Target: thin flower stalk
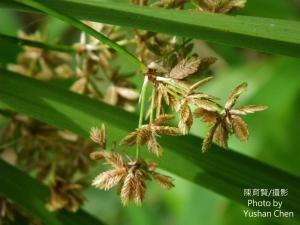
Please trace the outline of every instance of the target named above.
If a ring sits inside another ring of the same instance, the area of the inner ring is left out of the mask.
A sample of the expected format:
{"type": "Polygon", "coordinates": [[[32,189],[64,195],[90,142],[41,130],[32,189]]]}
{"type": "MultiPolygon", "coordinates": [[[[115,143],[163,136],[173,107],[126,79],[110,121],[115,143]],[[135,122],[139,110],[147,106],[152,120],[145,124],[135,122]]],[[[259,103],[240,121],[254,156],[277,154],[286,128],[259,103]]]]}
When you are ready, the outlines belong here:
{"type": "MultiPolygon", "coordinates": [[[[142,126],[144,115],[145,108],[144,110],[145,104],[145,97],[148,81],[148,76],[145,76],[144,78],[144,82],[142,88],[139,103],[140,101],[140,108],[139,119],[138,128],[141,128],[142,126]]],[[[139,153],[140,149],[139,150],[139,145],[137,145],[136,148],[136,159],[140,158],[139,157],[139,153]]]]}

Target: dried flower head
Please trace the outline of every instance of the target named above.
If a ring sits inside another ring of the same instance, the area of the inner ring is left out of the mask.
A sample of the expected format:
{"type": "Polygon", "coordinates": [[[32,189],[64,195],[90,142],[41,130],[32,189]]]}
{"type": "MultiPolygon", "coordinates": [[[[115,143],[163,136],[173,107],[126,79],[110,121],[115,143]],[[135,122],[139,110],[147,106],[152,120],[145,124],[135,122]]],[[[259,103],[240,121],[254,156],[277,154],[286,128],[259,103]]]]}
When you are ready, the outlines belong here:
{"type": "MultiPolygon", "coordinates": [[[[73,75],[73,71],[68,64],[71,60],[71,56],[65,53],[58,52],[54,51],[50,51],[45,49],[26,46],[22,48],[25,50],[19,54],[17,58],[17,64],[8,64],[7,68],[11,71],[16,72],[23,75],[35,78],[40,80],[63,79],[69,78],[73,75]]],[[[47,41],[46,38],[41,36],[40,32],[36,32],[29,35],[20,30],[17,35],[21,38],[40,42],[47,41]]]]}
{"type": "Polygon", "coordinates": [[[178,111],[180,116],[179,125],[178,125],[182,133],[186,135],[189,131],[193,123],[193,115],[190,106],[194,105],[200,108],[206,108],[210,110],[216,109],[217,105],[212,101],[218,98],[205,94],[201,92],[195,92],[196,89],[207,82],[212,79],[212,77],[208,77],[197,82],[190,86],[184,95],[183,95],[181,100],[180,100],[177,108],[176,111],[178,111]]]}
{"type": "MultiPolygon", "coordinates": [[[[134,111],[135,108],[133,104],[137,101],[139,94],[135,89],[135,86],[128,80],[133,74],[121,74],[117,67],[112,67],[110,63],[117,56],[115,51],[109,48],[98,40],[93,37],[86,34],[87,33],[81,32],[79,43],[74,44],[74,48],[77,50],[76,61],[77,65],[75,74],[78,79],[73,84],[70,89],[75,92],[88,95],[93,98],[101,100],[107,103],[124,109],[128,111],[134,111]],[[100,86],[99,83],[105,84],[100,86]]],[[[116,42],[120,45],[124,46],[133,41],[126,38],[126,33],[120,30],[120,27],[100,23],[88,22],[84,22],[94,29],[102,33],[110,39],[116,42]]]]}
{"type": "Polygon", "coordinates": [[[30,214],[24,209],[17,205],[7,198],[1,196],[0,199],[0,225],[17,224],[21,217],[22,219],[22,224],[39,225],[43,225],[43,222],[39,219],[34,217],[30,214]]]}
{"type": "Polygon", "coordinates": [[[36,174],[37,179],[41,181],[49,187],[52,191],[51,197],[47,204],[51,210],[58,210],[63,208],[70,211],[76,211],[83,201],[82,192],[85,185],[81,180],[85,177],[92,163],[88,156],[90,152],[97,146],[90,141],[81,138],[69,132],[61,130],[35,120],[31,119],[26,116],[13,113],[11,114],[12,120],[1,134],[1,141],[8,143],[12,140],[16,140],[13,145],[9,145],[5,147],[4,151],[9,152],[10,160],[14,165],[22,167],[26,171],[36,174]]]}
{"type": "MultiPolygon", "coordinates": [[[[217,60],[213,57],[202,58],[194,56],[190,58],[185,58],[181,60],[174,66],[170,68],[166,65],[166,68],[157,64],[153,63],[149,66],[153,67],[148,72],[149,79],[155,86],[155,90],[156,116],[159,116],[163,111],[163,101],[174,110],[178,112],[180,107],[185,112],[184,120],[187,120],[183,123],[187,124],[187,128],[192,124],[192,117],[190,112],[187,117],[188,107],[187,109],[188,103],[187,102],[197,98],[205,98],[209,96],[200,93],[195,93],[195,90],[201,85],[209,81],[211,77],[201,80],[193,84],[185,80],[192,75],[198,73],[205,71],[209,66],[217,60]],[[193,94],[199,94],[197,95],[191,95],[193,94]]],[[[188,129],[183,129],[185,134],[188,129]]]]}
{"type": "Polygon", "coordinates": [[[262,111],[266,110],[268,106],[252,106],[254,105],[247,106],[243,106],[233,110],[233,108],[238,98],[247,88],[247,83],[242,83],[232,91],[227,100],[225,104],[224,108],[219,107],[214,109],[210,108],[197,108],[194,113],[194,117],[202,117],[202,121],[211,124],[211,127],[206,137],[203,142],[202,149],[203,153],[207,151],[213,139],[215,139],[218,144],[226,149],[228,146],[228,139],[230,134],[235,134],[238,139],[243,142],[248,141],[249,132],[246,124],[240,116],[262,111]]]}
{"type": "Polygon", "coordinates": [[[186,59],[186,58],[182,60],[173,68],[172,69],[169,74],[169,77],[174,79],[181,80],[193,74],[198,71],[198,68],[201,62],[201,59],[197,57],[191,57],[193,58],[186,59]]]}
{"type": "Polygon", "coordinates": [[[84,199],[80,190],[84,189],[82,185],[78,183],[69,183],[62,178],[58,177],[57,177],[55,181],[55,184],[52,185],[51,190],[51,195],[50,199],[46,205],[47,209],[50,211],[56,211],[60,209],[65,209],[71,212],[76,212],[80,207],[83,202],[84,199]]]}
{"type": "Polygon", "coordinates": [[[226,13],[232,10],[239,9],[243,8],[245,6],[246,2],[246,0],[197,0],[197,2],[201,11],[206,11],[218,13],[226,13]]]}
{"type": "Polygon", "coordinates": [[[120,190],[119,194],[123,205],[126,206],[128,205],[130,201],[134,201],[140,207],[145,197],[146,181],[153,179],[159,183],[161,187],[168,189],[174,186],[172,182],[172,178],[155,172],[157,164],[153,162],[148,162],[142,159],[135,160],[127,156],[127,161],[120,153],[106,151],[102,151],[101,153],[106,164],[110,165],[113,169],[100,173],[93,181],[92,185],[99,189],[108,190],[115,186],[119,186],[120,190]]]}
{"type": "Polygon", "coordinates": [[[176,127],[167,126],[163,126],[175,117],[174,115],[161,115],[151,123],[147,125],[144,125],[136,130],[136,131],[130,133],[121,141],[121,145],[124,146],[134,146],[132,145],[142,146],[146,144],[149,151],[153,153],[157,156],[161,156],[162,154],[162,149],[156,139],[158,135],[166,135],[177,136],[181,135],[181,134],[180,130],[176,127]]]}
{"type": "Polygon", "coordinates": [[[176,42],[172,36],[170,36],[163,34],[146,31],[137,30],[136,33],[135,37],[136,43],[136,52],[141,61],[145,63],[146,64],[148,64],[159,59],[165,54],[177,46],[176,42]]]}
{"type": "Polygon", "coordinates": [[[113,70],[115,71],[112,71],[109,77],[110,83],[109,87],[108,87],[104,96],[104,102],[105,102],[111,105],[117,106],[131,112],[135,110],[135,108],[132,104],[136,103],[139,98],[140,94],[139,93],[135,88],[136,88],[128,79],[134,75],[135,74],[122,74],[117,70],[113,70]]]}
{"type": "Polygon", "coordinates": [[[156,1],[150,5],[153,6],[162,7],[164,8],[181,9],[183,8],[185,3],[189,2],[189,0],[158,0],[156,1]]]}
{"type": "Polygon", "coordinates": [[[90,131],[90,137],[93,142],[94,140],[94,142],[99,144],[99,145],[102,149],[106,149],[106,144],[107,138],[106,129],[104,124],[103,123],[100,129],[96,127],[92,127],[90,131]]]}
{"type": "MultiPolygon", "coordinates": [[[[107,46],[103,45],[100,41],[92,36],[88,35],[84,32],[81,32],[80,36],[80,40],[79,43],[75,43],[74,46],[78,53],[85,56],[90,59],[100,63],[100,66],[105,67],[105,65],[108,65],[108,60],[112,58],[113,56],[113,52],[109,50],[107,46]]],[[[84,23],[92,28],[97,31],[102,33],[110,39],[116,42],[123,40],[122,44],[124,44],[125,34],[124,32],[120,31],[120,27],[106,24],[88,21],[83,21],[84,23]]]]}

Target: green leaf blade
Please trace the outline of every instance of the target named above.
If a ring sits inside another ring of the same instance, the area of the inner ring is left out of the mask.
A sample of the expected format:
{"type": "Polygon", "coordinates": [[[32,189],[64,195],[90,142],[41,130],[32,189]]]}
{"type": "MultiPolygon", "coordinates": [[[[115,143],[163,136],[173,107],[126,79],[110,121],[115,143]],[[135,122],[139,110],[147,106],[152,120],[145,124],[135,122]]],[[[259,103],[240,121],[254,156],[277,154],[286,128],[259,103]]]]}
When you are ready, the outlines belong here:
{"type": "MultiPolygon", "coordinates": [[[[90,20],[100,22],[143,29],[175,35],[199,39],[222,44],[239,47],[255,49],[261,51],[277,54],[281,54],[296,57],[300,57],[300,22],[277,19],[264,18],[245,16],[234,16],[206,13],[199,13],[175,10],[171,10],[142,7],[120,3],[113,3],[105,1],[99,1],[87,0],[83,2],[79,0],[56,0],[58,1],[43,0],[43,4],[54,9],[68,12],[68,14],[80,19],[90,20]]],[[[7,3],[9,8],[19,8],[18,4],[7,3]]],[[[2,5],[6,5],[5,0],[2,5]]]]}
{"type": "Polygon", "coordinates": [[[54,45],[41,42],[24,39],[0,33],[0,41],[5,43],[9,43],[24,46],[22,45],[29,46],[39,48],[56,51],[62,52],[75,53],[76,51],[74,47],[63,45],[54,45]]]}

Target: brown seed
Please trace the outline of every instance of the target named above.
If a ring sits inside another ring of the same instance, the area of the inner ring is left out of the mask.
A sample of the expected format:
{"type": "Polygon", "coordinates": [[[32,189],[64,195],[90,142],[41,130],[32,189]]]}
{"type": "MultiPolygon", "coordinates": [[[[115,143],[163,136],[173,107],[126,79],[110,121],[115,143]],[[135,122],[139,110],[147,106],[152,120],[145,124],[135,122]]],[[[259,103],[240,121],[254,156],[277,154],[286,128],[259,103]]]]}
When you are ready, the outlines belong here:
{"type": "Polygon", "coordinates": [[[248,130],[247,125],[242,119],[241,117],[237,116],[232,116],[233,130],[236,136],[240,141],[245,142],[248,140],[249,134],[248,130]]]}
{"type": "Polygon", "coordinates": [[[96,187],[97,188],[107,190],[111,189],[111,188],[120,183],[120,182],[126,175],[126,170],[124,169],[117,169],[113,170],[110,170],[102,173],[97,176],[93,181],[92,185],[96,187]]]}
{"type": "Polygon", "coordinates": [[[160,135],[164,135],[177,136],[181,135],[181,134],[180,130],[176,127],[162,126],[156,126],[158,127],[154,127],[155,132],[160,135]]]}
{"type": "Polygon", "coordinates": [[[132,101],[138,99],[140,95],[136,90],[130,88],[124,87],[118,87],[117,85],[116,89],[117,93],[124,98],[132,101]]]}
{"type": "Polygon", "coordinates": [[[178,79],[178,80],[186,78],[188,76],[197,72],[199,66],[201,62],[201,59],[196,57],[193,57],[189,59],[184,59],[179,62],[170,72],[169,76],[174,79],[178,79]]]}
{"type": "Polygon", "coordinates": [[[204,153],[208,151],[210,145],[211,145],[213,138],[215,134],[215,132],[219,124],[217,123],[215,123],[210,129],[207,135],[203,141],[202,148],[202,153],[204,153]]]}
{"type": "Polygon", "coordinates": [[[214,77],[207,77],[207,78],[200,80],[195,83],[191,86],[190,85],[189,92],[190,93],[191,93],[195,90],[200,86],[206,83],[212,79],[214,77]]]}
{"type": "Polygon", "coordinates": [[[136,131],[129,133],[126,137],[122,139],[120,145],[123,146],[132,146],[136,144],[136,141],[138,132],[136,131]]]}
{"type": "Polygon", "coordinates": [[[159,174],[160,173],[155,173],[154,172],[153,177],[159,184],[162,188],[169,189],[173,187],[174,187],[173,180],[171,177],[159,174]]]}
{"type": "Polygon", "coordinates": [[[153,136],[150,125],[147,125],[143,127],[139,129],[138,128],[136,140],[136,144],[139,146],[141,146],[147,143],[153,136]]]}
{"type": "Polygon", "coordinates": [[[159,126],[165,124],[169,122],[175,118],[175,115],[167,114],[163,114],[161,115],[157,118],[154,120],[152,124],[156,126],[159,126]]]}
{"type": "Polygon", "coordinates": [[[93,152],[90,154],[90,158],[94,160],[101,160],[105,158],[102,151],[95,151],[97,152],[93,152]]]}
{"type": "Polygon", "coordinates": [[[124,206],[128,206],[129,202],[134,198],[135,194],[135,189],[134,191],[135,185],[135,178],[133,173],[129,173],[126,177],[122,186],[120,195],[122,203],[124,206]]]}
{"type": "Polygon", "coordinates": [[[160,157],[162,155],[163,151],[161,147],[155,139],[150,139],[147,144],[147,146],[148,150],[154,154],[158,157],[160,157]]]}
{"type": "Polygon", "coordinates": [[[218,144],[222,147],[226,149],[228,148],[228,143],[229,133],[224,122],[222,122],[224,121],[220,122],[216,129],[214,136],[215,139],[218,144]]]}
{"type": "Polygon", "coordinates": [[[105,149],[106,145],[106,132],[104,124],[103,123],[101,128],[102,129],[100,129],[96,127],[92,127],[90,131],[90,136],[91,140],[95,141],[94,142],[99,144],[101,148],[105,149]]]}
{"type": "Polygon", "coordinates": [[[232,114],[239,115],[244,115],[252,113],[259,112],[266,110],[269,107],[265,106],[259,106],[252,105],[248,106],[243,106],[236,109],[235,109],[230,110],[231,115],[232,114]]]}
{"type": "Polygon", "coordinates": [[[248,86],[246,82],[245,82],[241,84],[232,91],[227,100],[225,105],[225,109],[231,109],[234,105],[237,99],[242,93],[246,91],[247,87],[248,86]]]}

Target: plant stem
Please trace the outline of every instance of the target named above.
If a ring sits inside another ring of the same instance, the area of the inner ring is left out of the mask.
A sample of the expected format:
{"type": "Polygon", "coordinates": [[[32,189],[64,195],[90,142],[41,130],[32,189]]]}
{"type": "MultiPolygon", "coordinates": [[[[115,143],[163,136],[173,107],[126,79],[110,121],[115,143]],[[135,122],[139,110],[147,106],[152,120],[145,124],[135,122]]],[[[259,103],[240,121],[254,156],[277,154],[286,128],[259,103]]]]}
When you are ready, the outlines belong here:
{"type": "Polygon", "coordinates": [[[10,146],[11,145],[15,144],[16,143],[20,140],[20,136],[19,138],[16,138],[7,142],[0,145],[0,150],[1,150],[10,146]]]}
{"type": "MultiPolygon", "coordinates": [[[[139,119],[138,128],[141,128],[143,120],[144,114],[145,97],[147,86],[148,80],[148,76],[145,76],[141,92],[140,101],[140,108],[139,119]]],[[[139,157],[139,150],[140,150],[138,145],[137,144],[136,153],[136,159],[140,158],[139,157]]]]}
{"type": "Polygon", "coordinates": [[[151,100],[150,113],[150,123],[154,122],[153,121],[153,115],[154,107],[155,93],[155,88],[153,85],[153,88],[151,96],[151,100]]]}
{"type": "Polygon", "coordinates": [[[175,83],[171,81],[166,80],[162,81],[174,87],[184,91],[188,91],[188,88],[184,87],[185,86],[178,85],[175,83]]]}
{"type": "Polygon", "coordinates": [[[36,59],[35,59],[30,63],[28,71],[29,77],[32,77],[33,75],[33,73],[37,64],[38,60],[36,59]]]}
{"type": "Polygon", "coordinates": [[[89,76],[88,79],[88,80],[93,88],[94,88],[95,91],[99,97],[103,97],[103,95],[99,89],[98,88],[93,78],[94,77],[89,76]]]}
{"type": "Polygon", "coordinates": [[[169,89],[163,85],[162,84],[163,89],[169,93],[176,98],[180,100],[181,99],[183,98],[177,94],[169,89]]]}
{"type": "Polygon", "coordinates": [[[76,19],[61,12],[56,9],[55,10],[50,8],[42,3],[35,0],[15,0],[15,1],[39,10],[55,17],[72,25],[94,37],[101,41],[102,43],[107,45],[118,52],[123,55],[130,61],[135,64],[139,67],[144,71],[147,69],[145,65],[138,59],[124,48],[119,45],[108,38],[102,34],[93,29],[87,25],[76,19]]]}
{"type": "MultiPolygon", "coordinates": [[[[121,46],[125,46],[127,44],[134,43],[136,42],[132,39],[130,40],[125,40],[117,41],[116,43],[121,46]]],[[[111,47],[105,44],[100,44],[98,45],[97,46],[95,50],[103,50],[108,48],[111,47]]]]}
{"type": "Polygon", "coordinates": [[[44,182],[48,185],[54,185],[55,183],[55,176],[57,165],[57,159],[54,159],[51,165],[50,170],[44,182]]]}
{"type": "Polygon", "coordinates": [[[57,45],[49,44],[41,42],[29,40],[24,39],[7,35],[3,34],[0,34],[0,41],[9,42],[15,44],[28,46],[45,49],[56,51],[65,52],[75,53],[77,51],[71,46],[61,45],[57,45]]]}

